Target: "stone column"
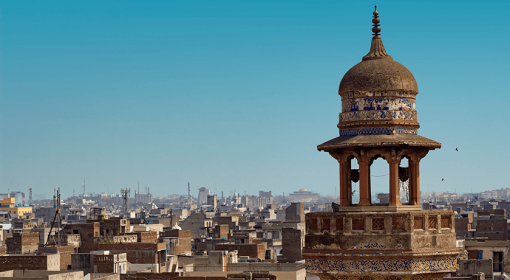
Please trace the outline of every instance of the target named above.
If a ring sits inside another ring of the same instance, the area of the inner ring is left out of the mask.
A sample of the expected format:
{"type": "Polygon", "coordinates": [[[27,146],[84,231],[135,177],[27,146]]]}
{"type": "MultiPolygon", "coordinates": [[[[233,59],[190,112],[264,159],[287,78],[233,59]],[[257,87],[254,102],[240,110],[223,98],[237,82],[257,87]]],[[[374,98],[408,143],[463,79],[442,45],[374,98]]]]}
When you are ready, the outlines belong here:
{"type": "Polygon", "coordinates": [[[399,161],[393,160],[388,160],[389,166],[389,206],[401,206],[400,196],[399,191],[399,161]]]}
{"type": "Polygon", "coordinates": [[[351,165],[350,160],[348,160],[344,158],[345,159],[339,160],[340,166],[340,205],[343,206],[350,206],[352,200],[351,199],[351,177],[350,179],[351,165]]]}
{"type": "Polygon", "coordinates": [[[369,177],[370,161],[365,159],[358,159],[359,169],[359,198],[360,196],[359,206],[370,206],[369,189],[369,177]]]}

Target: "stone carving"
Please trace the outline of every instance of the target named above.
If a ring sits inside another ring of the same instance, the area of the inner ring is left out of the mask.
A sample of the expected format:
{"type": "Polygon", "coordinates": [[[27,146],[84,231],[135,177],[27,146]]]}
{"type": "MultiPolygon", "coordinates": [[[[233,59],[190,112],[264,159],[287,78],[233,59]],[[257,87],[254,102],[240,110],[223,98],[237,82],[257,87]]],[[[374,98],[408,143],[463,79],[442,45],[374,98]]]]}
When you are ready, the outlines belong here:
{"type": "Polygon", "coordinates": [[[312,273],[318,273],[322,271],[339,272],[394,272],[398,271],[405,272],[418,272],[431,271],[429,272],[448,270],[456,270],[457,264],[457,258],[436,258],[432,259],[398,260],[332,260],[310,259],[306,259],[306,271],[312,273]]]}
{"type": "Polygon", "coordinates": [[[398,134],[406,134],[417,135],[417,128],[392,127],[364,127],[362,128],[344,129],[340,129],[339,133],[341,137],[342,136],[368,135],[379,135],[383,134],[387,135],[398,134]]]}
{"type": "Polygon", "coordinates": [[[416,94],[404,91],[349,91],[351,92],[343,93],[341,94],[342,100],[347,99],[357,98],[374,97],[398,97],[415,98],[416,94]]]}

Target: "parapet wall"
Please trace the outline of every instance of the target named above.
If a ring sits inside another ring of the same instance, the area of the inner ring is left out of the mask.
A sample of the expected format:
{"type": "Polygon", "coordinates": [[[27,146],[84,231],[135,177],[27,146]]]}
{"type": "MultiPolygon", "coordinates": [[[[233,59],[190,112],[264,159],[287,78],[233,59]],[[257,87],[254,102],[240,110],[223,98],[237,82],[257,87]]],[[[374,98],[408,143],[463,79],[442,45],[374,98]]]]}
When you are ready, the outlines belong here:
{"type": "Polygon", "coordinates": [[[450,210],[430,210],[428,211],[388,212],[343,212],[337,213],[325,212],[307,213],[306,219],[307,234],[305,240],[305,253],[313,253],[325,250],[346,251],[374,250],[387,251],[404,251],[431,250],[438,251],[455,249],[455,237],[454,212],[450,210]]]}

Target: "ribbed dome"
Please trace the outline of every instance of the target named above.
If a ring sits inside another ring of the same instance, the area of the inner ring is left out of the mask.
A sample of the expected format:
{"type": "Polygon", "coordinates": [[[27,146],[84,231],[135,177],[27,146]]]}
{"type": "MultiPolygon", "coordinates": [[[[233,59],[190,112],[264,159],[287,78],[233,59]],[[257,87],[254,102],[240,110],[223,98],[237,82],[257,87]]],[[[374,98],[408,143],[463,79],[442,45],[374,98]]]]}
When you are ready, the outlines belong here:
{"type": "Polygon", "coordinates": [[[354,91],[405,91],[409,93],[418,94],[418,87],[416,81],[412,73],[403,65],[395,61],[386,52],[382,40],[379,36],[374,36],[372,40],[370,52],[364,57],[362,61],[353,67],[345,74],[340,83],[339,90],[339,94],[354,91]]]}

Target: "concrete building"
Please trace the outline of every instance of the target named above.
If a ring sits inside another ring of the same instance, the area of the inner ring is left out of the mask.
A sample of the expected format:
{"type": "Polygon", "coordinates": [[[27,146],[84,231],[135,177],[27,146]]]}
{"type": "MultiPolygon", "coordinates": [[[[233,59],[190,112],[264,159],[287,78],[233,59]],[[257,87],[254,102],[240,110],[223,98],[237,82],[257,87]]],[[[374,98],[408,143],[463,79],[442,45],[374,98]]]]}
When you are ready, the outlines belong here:
{"type": "Polygon", "coordinates": [[[112,254],[117,254],[126,253],[128,265],[127,271],[150,270],[156,273],[165,272],[166,265],[165,264],[167,258],[166,255],[166,244],[162,243],[138,243],[124,243],[116,244],[100,243],[96,245],[97,251],[108,251],[112,254]]]}
{"type": "Polygon", "coordinates": [[[489,240],[482,238],[476,238],[472,239],[465,239],[465,249],[468,253],[468,259],[473,260],[489,260],[491,263],[492,270],[494,274],[499,275],[503,272],[510,273],[510,257],[509,255],[510,241],[506,240],[489,240]]]}
{"type": "Polygon", "coordinates": [[[174,229],[172,230],[163,232],[160,238],[160,240],[166,244],[167,254],[172,255],[191,255],[191,232],[188,230],[182,230],[174,229]]]}
{"type": "Polygon", "coordinates": [[[285,221],[288,222],[299,222],[304,223],[305,221],[304,207],[304,203],[297,203],[293,202],[286,208],[285,213],[285,221]]]}
{"type": "Polygon", "coordinates": [[[213,215],[208,216],[209,213],[194,213],[190,215],[190,216],[180,223],[180,227],[184,230],[189,230],[191,233],[191,238],[193,239],[201,237],[201,231],[205,228],[212,228],[213,224],[213,218],[212,220],[213,215]]]}
{"type": "Polygon", "coordinates": [[[312,202],[317,201],[320,197],[320,195],[316,193],[313,193],[304,188],[290,194],[289,195],[288,197],[291,202],[312,202]]]}
{"type": "Polygon", "coordinates": [[[259,191],[259,197],[271,198],[272,196],[271,191],[266,192],[262,191],[259,191]]]}
{"type": "Polygon", "coordinates": [[[91,273],[117,273],[122,274],[127,273],[127,266],[128,266],[126,253],[113,254],[108,251],[94,251],[90,253],[72,254],[72,261],[71,270],[79,270],[85,272],[86,274],[91,273]]]}
{"type": "Polygon", "coordinates": [[[213,211],[218,209],[218,204],[217,195],[215,194],[213,195],[207,195],[207,200],[206,204],[212,206],[213,211]]]}
{"type": "Polygon", "coordinates": [[[201,187],[203,188],[199,188],[198,201],[198,205],[202,205],[206,203],[207,201],[207,196],[210,195],[210,190],[205,188],[206,187],[201,187]]]}
{"type": "Polygon", "coordinates": [[[153,202],[153,194],[149,193],[145,194],[141,194],[135,191],[135,195],[134,202],[136,204],[149,204],[153,202]]]}
{"type": "Polygon", "coordinates": [[[4,197],[0,202],[0,208],[2,208],[9,211],[11,214],[21,216],[32,213],[32,207],[30,206],[18,206],[16,205],[16,201],[14,197],[4,197]]]}
{"type": "Polygon", "coordinates": [[[262,243],[248,244],[250,243],[242,244],[221,243],[215,245],[215,251],[237,251],[239,256],[246,256],[252,258],[258,258],[264,260],[267,248],[266,243],[262,243]]]}

